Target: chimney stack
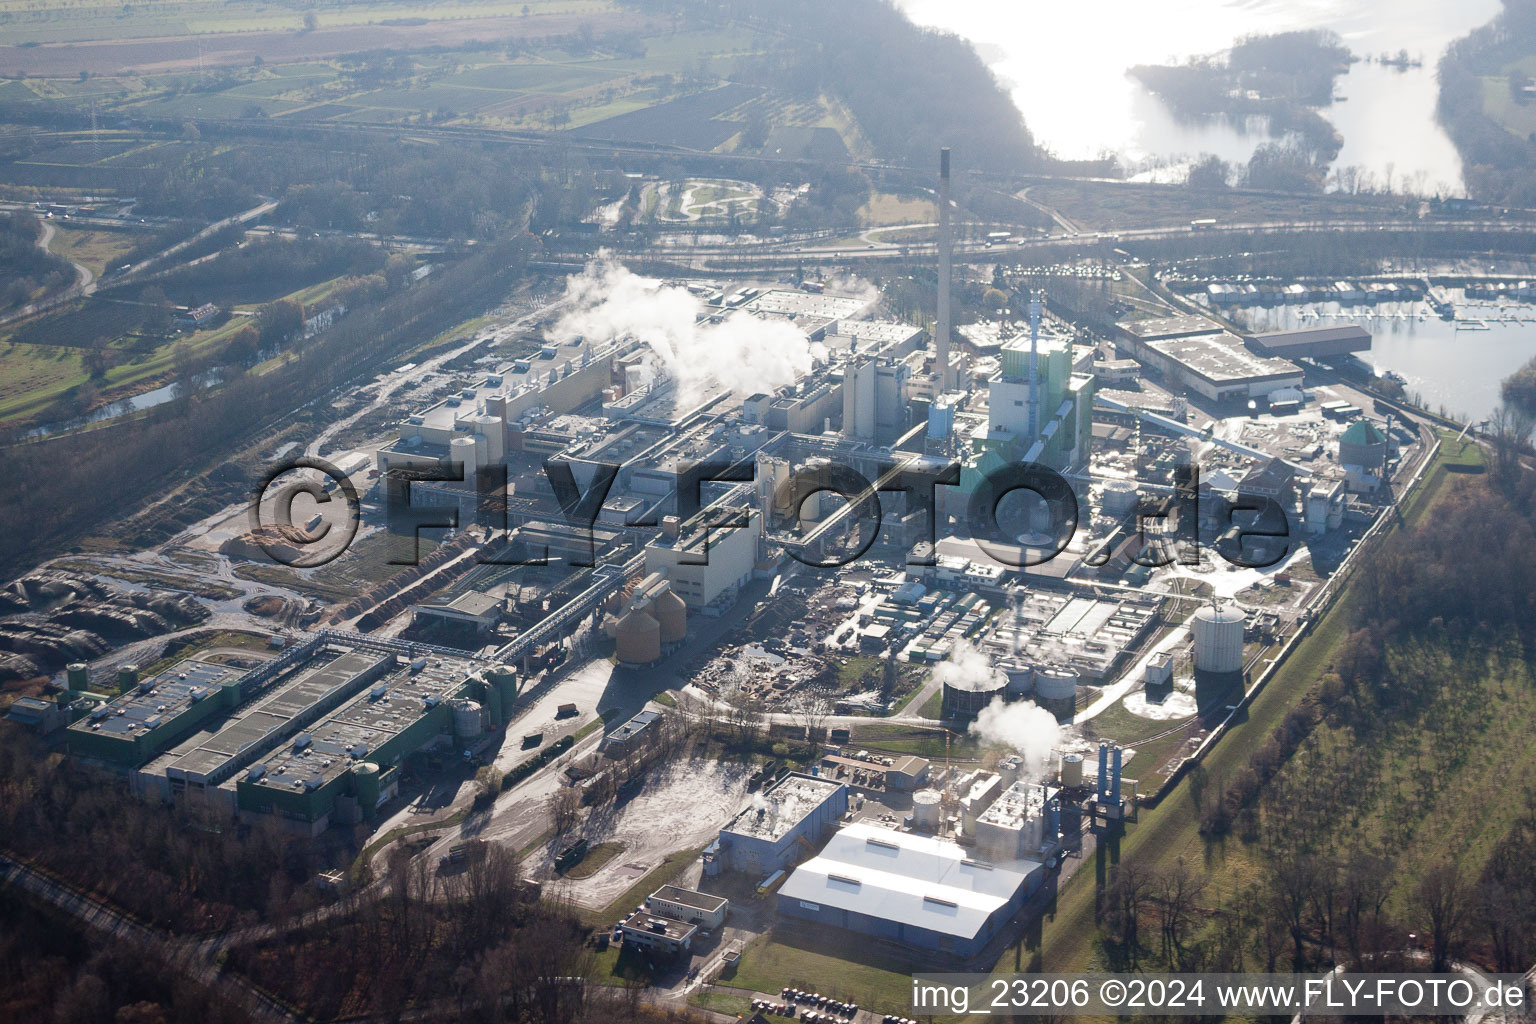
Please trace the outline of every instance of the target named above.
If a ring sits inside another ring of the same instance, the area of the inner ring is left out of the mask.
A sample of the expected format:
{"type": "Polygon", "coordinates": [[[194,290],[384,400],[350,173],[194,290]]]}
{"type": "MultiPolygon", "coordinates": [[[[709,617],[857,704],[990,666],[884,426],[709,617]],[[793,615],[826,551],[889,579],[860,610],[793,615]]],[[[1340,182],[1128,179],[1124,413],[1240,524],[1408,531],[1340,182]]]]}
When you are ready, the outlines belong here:
{"type": "Polygon", "coordinates": [[[1038,361],[1038,336],[1042,307],[1038,291],[1030,300],[1029,309],[1031,336],[1029,371],[1029,399],[1030,439],[1031,443],[1040,436],[1038,361]]]}
{"type": "Polygon", "coordinates": [[[937,311],[936,358],[938,366],[938,388],[940,393],[950,392],[954,387],[950,366],[950,353],[952,261],[952,245],[950,223],[950,149],[944,146],[940,151],[939,210],[939,263],[937,311]]]}

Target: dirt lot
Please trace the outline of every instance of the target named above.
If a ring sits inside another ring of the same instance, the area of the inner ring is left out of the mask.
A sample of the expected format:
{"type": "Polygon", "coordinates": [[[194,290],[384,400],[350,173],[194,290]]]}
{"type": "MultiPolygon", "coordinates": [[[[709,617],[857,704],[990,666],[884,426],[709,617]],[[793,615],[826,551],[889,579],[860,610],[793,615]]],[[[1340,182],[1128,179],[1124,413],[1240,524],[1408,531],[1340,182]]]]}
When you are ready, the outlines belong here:
{"type": "MultiPolygon", "coordinates": [[[[590,819],[586,835],[592,844],[618,842],[625,848],[590,878],[561,882],[574,902],[597,910],[605,907],[661,863],[667,854],[706,845],[728,819],[747,805],[747,770],[739,765],[696,759],[659,766],[636,796],[608,812],[609,816],[590,819]]],[[[544,857],[540,877],[553,877],[547,850],[538,855],[544,857]]]]}

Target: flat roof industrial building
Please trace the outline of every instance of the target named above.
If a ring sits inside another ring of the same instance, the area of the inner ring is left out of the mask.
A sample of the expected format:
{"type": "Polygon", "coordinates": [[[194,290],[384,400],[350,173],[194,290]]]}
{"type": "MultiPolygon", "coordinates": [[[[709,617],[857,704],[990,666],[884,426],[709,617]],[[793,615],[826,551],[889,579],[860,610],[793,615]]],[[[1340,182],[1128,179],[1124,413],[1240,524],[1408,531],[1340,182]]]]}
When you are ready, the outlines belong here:
{"type": "Polygon", "coordinates": [[[234,708],[239,702],[238,678],[244,673],[240,668],[197,661],[182,661],[159,673],[138,681],[127,693],[98,707],[68,728],[68,743],[71,753],[108,762],[135,767],[176,744],[198,728],[201,723],[234,708]]]}
{"type": "Polygon", "coordinates": [[[1027,860],[998,865],[981,861],[953,841],[860,823],[839,829],[820,854],[797,867],[776,895],[780,914],[964,958],[977,955],[1043,880],[1043,865],[1027,860]]]}
{"type": "Polygon", "coordinates": [[[134,788],[143,794],[171,798],[190,788],[203,789],[220,785],[262,753],[393,667],[395,658],[361,650],[339,654],[324,649],[300,669],[221,723],[216,729],[199,731],[186,741],[152,761],[134,776],[134,788]]]}
{"type": "Polygon", "coordinates": [[[804,855],[814,851],[814,845],[848,810],[848,789],[843,783],[799,773],[789,773],[722,829],[716,843],[716,855],[727,868],[760,876],[789,867],[804,855]]]}
{"type": "Polygon", "coordinates": [[[1281,357],[1295,358],[1302,357],[1324,358],[1341,356],[1370,349],[1372,341],[1371,333],[1358,325],[1344,325],[1297,329],[1245,335],[1245,340],[1260,353],[1281,357]]]}
{"type": "Polygon", "coordinates": [[[352,775],[373,775],[451,728],[451,710],[448,702],[462,692],[468,683],[469,663],[458,659],[436,657],[419,659],[382,676],[276,752],[255,763],[236,783],[238,808],[243,811],[275,813],[319,831],[328,825],[339,796],[357,796],[363,813],[371,812],[378,798],[369,806],[370,782],[352,775]]]}

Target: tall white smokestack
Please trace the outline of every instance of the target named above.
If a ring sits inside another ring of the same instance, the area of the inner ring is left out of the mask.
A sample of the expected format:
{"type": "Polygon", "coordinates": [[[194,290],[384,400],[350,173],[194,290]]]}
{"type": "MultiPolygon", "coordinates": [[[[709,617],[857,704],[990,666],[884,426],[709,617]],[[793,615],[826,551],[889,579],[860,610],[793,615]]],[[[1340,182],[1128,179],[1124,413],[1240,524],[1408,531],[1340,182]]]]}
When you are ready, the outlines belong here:
{"type": "Polygon", "coordinates": [[[1042,308],[1041,300],[1038,291],[1031,299],[1029,309],[1031,336],[1029,375],[1029,418],[1031,443],[1040,436],[1039,412],[1038,347],[1038,334],[1042,308]]]}
{"type": "Polygon", "coordinates": [[[938,282],[936,355],[940,393],[951,391],[954,387],[950,365],[950,342],[951,316],[950,311],[952,268],[952,245],[950,223],[950,149],[944,146],[940,151],[939,206],[939,278],[938,282]]]}

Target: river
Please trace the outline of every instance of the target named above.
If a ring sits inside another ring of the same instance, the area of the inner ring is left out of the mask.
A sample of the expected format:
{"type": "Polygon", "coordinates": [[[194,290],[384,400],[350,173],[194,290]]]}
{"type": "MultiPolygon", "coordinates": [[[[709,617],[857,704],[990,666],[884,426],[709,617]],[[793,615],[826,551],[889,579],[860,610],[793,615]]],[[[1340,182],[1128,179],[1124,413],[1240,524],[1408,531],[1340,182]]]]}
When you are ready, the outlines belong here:
{"type": "Polygon", "coordinates": [[[1182,163],[1205,152],[1242,162],[1267,138],[1261,126],[1236,127],[1223,121],[1190,123],[1179,120],[1125,72],[1133,65],[1165,63],[1224,50],[1243,35],[1306,28],[1332,28],[1358,57],[1405,51],[1423,65],[1403,71],[1361,60],[1336,82],[1336,95],[1343,98],[1322,112],[1339,130],[1345,142],[1335,167],[1359,166],[1380,186],[1458,193],[1462,182],[1460,159],[1434,118],[1436,62],[1448,43],[1493,19],[1500,0],[1474,0],[1453,4],[1438,0],[1243,0],[1237,3],[1220,0],[1103,0],[1082,4],[1001,4],[993,0],[898,0],[917,24],[946,29],[968,39],[1008,88],[1037,141],[1059,157],[1073,159],[1115,154],[1132,170],[1145,169],[1146,177],[1182,178],[1182,163]]]}

